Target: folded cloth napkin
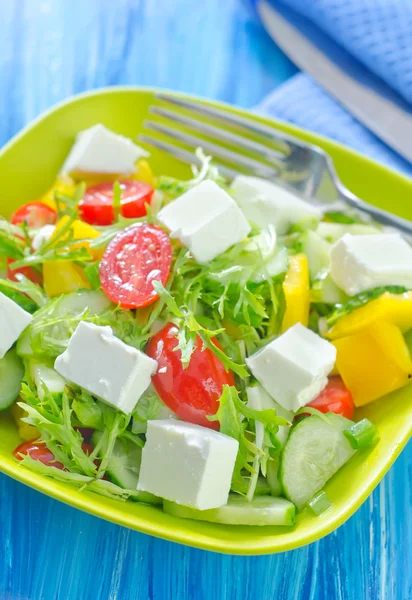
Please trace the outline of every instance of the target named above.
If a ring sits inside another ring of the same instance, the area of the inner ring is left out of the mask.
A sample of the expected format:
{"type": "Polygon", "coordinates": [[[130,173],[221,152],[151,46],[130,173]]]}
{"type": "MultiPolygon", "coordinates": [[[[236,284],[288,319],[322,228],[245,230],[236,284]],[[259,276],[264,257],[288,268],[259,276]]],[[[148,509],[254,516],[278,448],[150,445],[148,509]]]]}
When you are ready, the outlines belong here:
{"type": "MultiPolygon", "coordinates": [[[[412,104],[412,0],[282,0],[283,4],[288,6],[308,18],[412,104]]],[[[257,109],[274,117],[285,120],[335,139],[356,149],[383,163],[408,175],[412,175],[412,165],[392,150],[358,121],[336,100],[325,91],[308,75],[300,73],[283,84],[262,101],[257,109]]],[[[275,5],[280,4],[279,0],[270,0],[275,5]]],[[[257,0],[252,0],[255,5],[257,0]]]]}

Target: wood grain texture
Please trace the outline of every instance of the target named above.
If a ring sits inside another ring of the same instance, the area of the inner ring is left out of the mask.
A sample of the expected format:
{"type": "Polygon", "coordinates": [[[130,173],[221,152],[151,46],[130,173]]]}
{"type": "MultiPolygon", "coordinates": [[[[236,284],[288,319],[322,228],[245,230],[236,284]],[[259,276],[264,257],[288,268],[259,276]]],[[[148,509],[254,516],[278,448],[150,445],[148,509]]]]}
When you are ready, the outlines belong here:
{"type": "MultiPolygon", "coordinates": [[[[46,497],[0,475],[0,600],[135,600],[206,600],[410,600],[412,596],[412,488],[412,449],[409,445],[380,486],[356,514],[336,532],[310,546],[285,554],[261,557],[231,557],[195,550],[126,530],[82,513],[46,497]]],[[[262,31],[246,1],[238,0],[76,0],[0,0],[0,144],[4,143],[23,126],[43,110],[74,93],[104,85],[137,84],[169,87],[252,107],[265,94],[292,74],[293,67],[262,31]]]]}

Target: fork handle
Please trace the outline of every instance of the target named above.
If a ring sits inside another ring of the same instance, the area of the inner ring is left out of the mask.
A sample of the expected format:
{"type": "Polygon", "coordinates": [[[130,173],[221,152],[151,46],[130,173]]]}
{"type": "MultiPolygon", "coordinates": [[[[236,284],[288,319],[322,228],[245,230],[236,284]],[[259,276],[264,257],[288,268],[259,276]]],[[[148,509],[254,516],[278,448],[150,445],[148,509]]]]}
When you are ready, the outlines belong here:
{"type": "Polygon", "coordinates": [[[375,220],[383,225],[395,228],[407,236],[408,236],[409,241],[412,241],[412,222],[374,206],[364,201],[357,197],[348,190],[342,186],[339,186],[339,199],[343,201],[347,204],[363,213],[367,214],[375,220]]]}

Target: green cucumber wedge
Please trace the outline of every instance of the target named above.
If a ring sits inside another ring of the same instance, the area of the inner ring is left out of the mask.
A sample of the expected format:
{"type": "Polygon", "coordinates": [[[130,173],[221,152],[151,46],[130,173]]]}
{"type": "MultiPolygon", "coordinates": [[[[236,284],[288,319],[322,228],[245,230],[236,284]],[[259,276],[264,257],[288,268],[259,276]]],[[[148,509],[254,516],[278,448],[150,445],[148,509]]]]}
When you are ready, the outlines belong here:
{"type": "MultiPolygon", "coordinates": [[[[35,313],[32,321],[29,326],[20,337],[17,343],[17,355],[27,358],[35,354],[31,344],[33,331],[38,324],[44,319],[56,318],[68,315],[79,315],[86,310],[92,315],[100,314],[106,310],[111,306],[110,300],[105,296],[103,292],[96,290],[81,290],[51,300],[35,313]]],[[[61,342],[68,341],[67,329],[65,323],[54,325],[53,332],[53,337],[60,340],[61,342]]]]}
{"type": "MultiPolygon", "coordinates": [[[[141,448],[127,440],[117,439],[114,445],[113,451],[110,457],[106,471],[108,478],[115,484],[124,489],[131,490],[136,490],[129,498],[133,500],[150,504],[161,504],[162,500],[149,492],[137,491],[137,485],[138,481],[141,461],[141,448]]],[[[92,437],[93,445],[96,445],[102,436],[102,432],[96,431],[92,437]]]]}
{"type": "Polygon", "coordinates": [[[271,496],[257,496],[250,502],[242,496],[230,495],[227,504],[217,509],[200,510],[183,506],[176,503],[164,500],[163,505],[164,512],[177,517],[233,525],[262,526],[291,526],[295,523],[296,511],[295,506],[290,502],[283,498],[275,498],[271,496]]]}
{"type": "Polygon", "coordinates": [[[24,374],[24,366],[15,349],[13,348],[6,353],[4,357],[0,361],[0,410],[4,410],[10,407],[19,395],[24,374]]]}
{"type": "Polygon", "coordinates": [[[343,434],[343,430],[354,424],[350,420],[332,413],[327,413],[327,421],[317,416],[306,417],[293,427],[282,453],[280,471],[280,481],[286,497],[295,504],[298,510],[302,510],[318,491],[322,489],[326,483],[356,452],[343,434]]]}

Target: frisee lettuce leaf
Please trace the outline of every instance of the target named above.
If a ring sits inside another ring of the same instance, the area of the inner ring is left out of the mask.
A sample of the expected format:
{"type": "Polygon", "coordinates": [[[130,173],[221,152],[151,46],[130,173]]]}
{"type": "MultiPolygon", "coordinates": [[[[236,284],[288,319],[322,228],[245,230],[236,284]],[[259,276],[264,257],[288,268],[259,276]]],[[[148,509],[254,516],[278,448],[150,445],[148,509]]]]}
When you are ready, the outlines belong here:
{"type": "Polygon", "coordinates": [[[219,173],[218,169],[212,162],[212,157],[204,154],[202,148],[198,148],[194,151],[200,165],[192,165],[193,178],[188,180],[180,180],[170,177],[160,175],[157,189],[163,192],[166,196],[166,200],[169,201],[174,199],[197,185],[207,179],[213,180],[222,187],[227,187],[227,182],[219,173]]]}
{"type": "Polygon", "coordinates": [[[273,441],[272,445],[275,449],[275,438],[279,425],[290,425],[286,419],[277,416],[274,409],[257,410],[250,408],[240,399],[238,390],[233,386],[224,385],[222,394],[219,400],[219,408],[215,415],[207,417],[211,422],[220,422],[220,432],[225,434],[240,442],[232,479],[231,490],[241,494],[247,494],[250,483],[250,476],[256,473],[253,465],[255,456],[265,456],[265,450],[258,447],[253,443],[255,422],[258,421],[263,424],[269,438],[273,441]],[[248,474],[249,480],[245,474],[245,470],[248,474]]]}
{"type": "Polygon", "coordinates": [[[0,292],[11,298],[25,310],[31,313],[35,312],[38,308],[43,306],[48,301],[48,297],[42,287],[32,282],[22,274],[19,273],[15,275],[16,281],[12,281],[8,279],[0,279],[0,292]]]}

